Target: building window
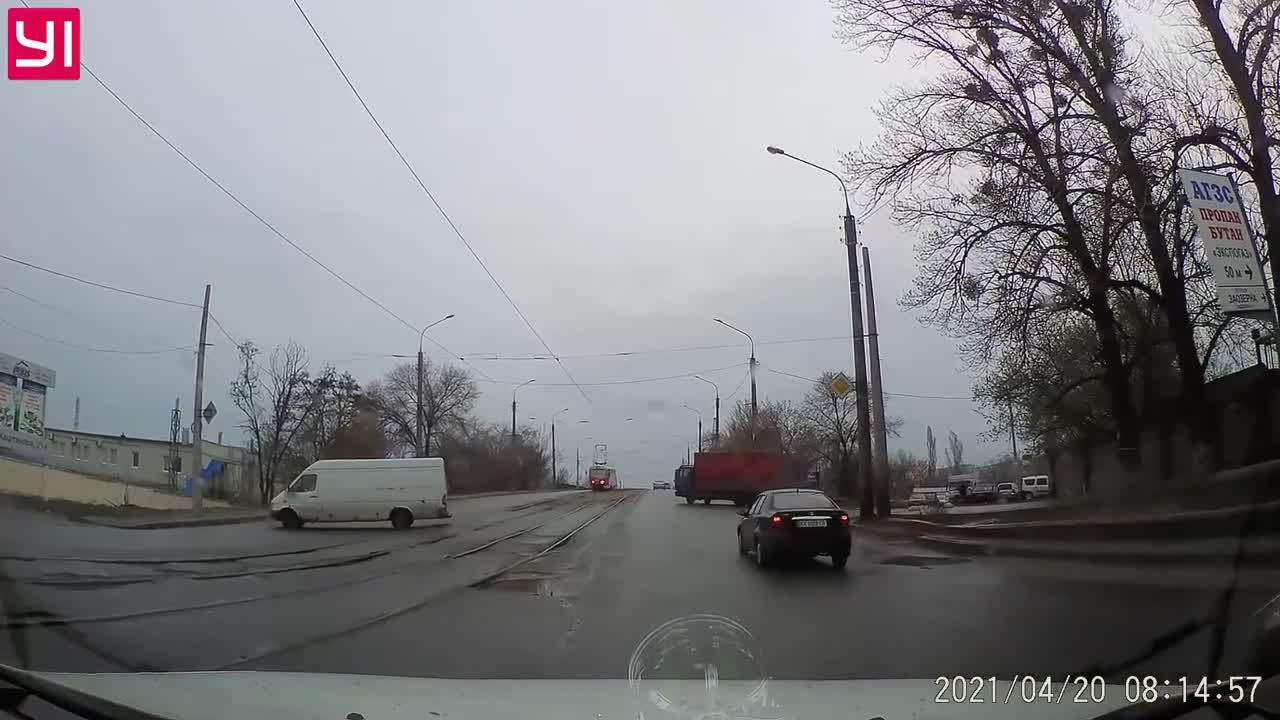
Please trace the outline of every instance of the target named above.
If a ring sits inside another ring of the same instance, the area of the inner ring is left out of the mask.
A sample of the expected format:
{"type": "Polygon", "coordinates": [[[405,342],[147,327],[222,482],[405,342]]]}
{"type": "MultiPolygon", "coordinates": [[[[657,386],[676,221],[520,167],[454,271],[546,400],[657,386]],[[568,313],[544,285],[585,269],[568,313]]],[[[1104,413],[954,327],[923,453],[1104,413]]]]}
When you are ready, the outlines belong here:
{"type": "Polygon", "coordinates": [[[100,463],[105,465],[108,461],[108,456],[107,449],[101,448],[99,453],[100,459],[100,463]]]}
{"type": "Polygon", "coordinates": [[[163,458],[163,468],[166,472],[170,470],[170,458],[167,454],[163,458]]]}
{"type": "Polygon", "coordinates": [[[174,471],[180,473],[182,472],[182,456],[176,456],[174,464],[174,471]]]}
{"type": "Polygon", "coordinates": [[[139,460],[140,460],[139,456],[139,452],[133,450],[132,455],[132,467],[136,469],[140,466],[139,460]]]}
{"type": "Polygon", "coordinates": [[[112,447],[109,451],[110,464],[114,465],[117,464],[117,449],[112,447]]]}

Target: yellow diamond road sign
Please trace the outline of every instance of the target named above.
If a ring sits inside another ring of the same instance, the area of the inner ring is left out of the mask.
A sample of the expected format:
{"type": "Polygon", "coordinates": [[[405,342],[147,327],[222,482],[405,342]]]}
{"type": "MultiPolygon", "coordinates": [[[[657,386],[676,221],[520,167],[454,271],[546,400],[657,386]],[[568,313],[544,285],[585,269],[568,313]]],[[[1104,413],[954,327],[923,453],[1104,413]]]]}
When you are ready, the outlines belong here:
{"type": "Polygon", "coordinates": [[[839,396],[845,396],[852,390],[852,384],[850,380],[843,372],[836,374],[829,384],[829,389],[835,394],[839,396]]]}

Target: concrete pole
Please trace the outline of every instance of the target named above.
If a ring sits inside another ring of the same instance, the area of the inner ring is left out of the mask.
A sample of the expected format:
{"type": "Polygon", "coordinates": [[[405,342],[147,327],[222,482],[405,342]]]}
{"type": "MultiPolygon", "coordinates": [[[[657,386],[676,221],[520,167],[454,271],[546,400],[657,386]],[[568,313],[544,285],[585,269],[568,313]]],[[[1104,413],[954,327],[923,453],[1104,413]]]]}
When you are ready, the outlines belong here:
{"type": "Polygon", "coordinates": [[[856,224],[846,199],[846,212],[843,219],[850,284],[851,307],[857,420],[858,475],[861,486],[861,496],[859,514],[862,519],[874,518],[874,492],[871,480],[872,453],[866,353],[864,338],[862,308],[858,269],[856,224]]]}
{"type": "Polygon", "coordinates": [[[211,285],[207,284],[205,289],[197,359],[196,377],[194,397],[192,466],[192,511],[198,514],[203,511],[203,490],[200,480],[200,472],[203,462],[202,454],[203,394],[203,387],[208,319],[211,285]]]}
{"type": "Polygon", "coordinates": [[[417,357],[416,404],[415,402],[416,432],[415,456],[420,458],[425,456],[425,445],[423,415],[424,369],[424,355],[420,346],[417,357]]]}
{"type": "Polygon", "coordinates": [[[720,398],[717,391],[715,401],[714,437],[716,447],[719,448],[720,444],[720,398]]]}
{"type": "Polygon", "coordinates": [[[557,482],[556,467],[556,441],[555,424],[552,420],[551,427],[551,484],[553,488],[557,482]]]}
{"type": "Polygon", "coordinates": [[[887,429],[881,371],[881,363],[878,345],[878,335],[871,266],[868,249],[864,245],[862,249],[866,288],[866,294],[871,380],[875,392],[874,412],[876,489],[876,513],[883,518],[889,518],[891,511],[889,480],[889,469],[887,449],[887,429]]]}

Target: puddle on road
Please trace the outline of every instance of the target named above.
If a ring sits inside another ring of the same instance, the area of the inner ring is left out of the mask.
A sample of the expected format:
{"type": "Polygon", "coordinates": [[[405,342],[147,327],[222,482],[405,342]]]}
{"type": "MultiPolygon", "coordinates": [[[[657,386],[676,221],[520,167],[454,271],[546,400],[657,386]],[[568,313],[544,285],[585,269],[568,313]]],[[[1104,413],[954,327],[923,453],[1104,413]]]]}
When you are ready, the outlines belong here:
{"type": "Polygon", "coordinates": [[[933,556],[903,555],[886,558],[878,561],[878,564],[925,568],[969,562],[969,558],[949,556],[933,556]]]}
{"type": "Polygon", "coordinates": [[[558,597],[563,593],[557,585],[553,576],[545,573],[518,573],[512,572],[483,584],[479,588],[530,594],[541,597],[558,597]]]}

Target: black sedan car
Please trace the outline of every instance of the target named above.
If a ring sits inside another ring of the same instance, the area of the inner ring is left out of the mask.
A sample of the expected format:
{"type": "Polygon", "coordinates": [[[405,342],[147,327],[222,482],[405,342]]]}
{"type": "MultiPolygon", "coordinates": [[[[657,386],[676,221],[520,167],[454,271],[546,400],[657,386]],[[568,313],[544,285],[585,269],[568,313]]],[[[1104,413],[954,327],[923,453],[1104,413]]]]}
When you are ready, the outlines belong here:
{"type": "Polygon", "coordinates": [[[738,512],[742,517],[737,530],[739,555],[753,554],[759,566],[766,566],[785,556],[829,556],[835,570],[844,569],[850,553],[851,543],[848,514],[823,492],[803,489],[768,490],[757,496],[749,508],[738,512]]]}

